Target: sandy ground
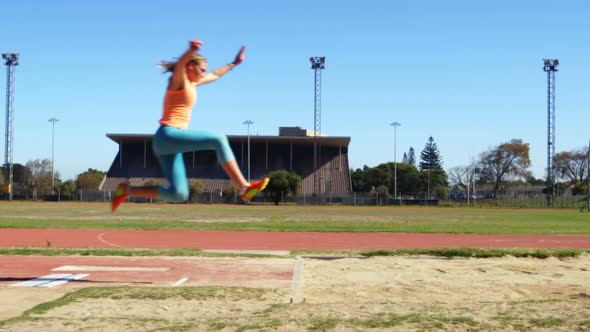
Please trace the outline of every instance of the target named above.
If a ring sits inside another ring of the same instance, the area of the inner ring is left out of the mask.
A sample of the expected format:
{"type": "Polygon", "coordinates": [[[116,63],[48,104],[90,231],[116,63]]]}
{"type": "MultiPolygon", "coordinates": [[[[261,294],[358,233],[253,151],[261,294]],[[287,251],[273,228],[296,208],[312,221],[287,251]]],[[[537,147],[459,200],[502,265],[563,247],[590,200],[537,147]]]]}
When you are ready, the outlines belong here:
{"type": "MultiPolygon", "coordinates": [[[[230,288],[223,288],[215,297],[187,299],[179,297],[163,299],[134,299],[122,295],[109,298],[80,299],[68,304],[54,308],[43,314],[7,324],[0,329],[8,331],[131,331],[139,330],[188,331],[217,330],[225,331],[264,330],[292,331],[311,330],[361,331],[370,330],[406,331],[410,330],[487,331],[590,331],[590,254],[578,258],[558,259],[529,259],[508,257],[491,259],[449,259],[419,256],[327,259],[304,258],[299,281],[295,280],[291,289],[264,290],[262,297],[243,297],[230,288]]],[[[13,289],[1,288],[0,293],[0,312],[6,314],[30,307],[38,300],[50,300],[61,294],[38,294],[38,289],[13,289]],[[13,310],[6,310],[8,296],[25,305],[16,305],[13,310]]]]}

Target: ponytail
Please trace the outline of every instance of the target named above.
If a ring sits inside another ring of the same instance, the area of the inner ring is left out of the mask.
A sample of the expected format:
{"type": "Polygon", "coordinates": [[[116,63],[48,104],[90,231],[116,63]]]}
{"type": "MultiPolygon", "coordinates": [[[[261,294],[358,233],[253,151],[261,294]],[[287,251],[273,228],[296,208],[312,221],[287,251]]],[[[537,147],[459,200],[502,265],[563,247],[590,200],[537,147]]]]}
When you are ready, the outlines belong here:
{"type": "MultiPolygon", "coordinates": [[[[158,65],[159,68],[163,70],[163,73],[172,72],[174,72],[177,62],[178,61],[161,61],[158,65]]],[[[191,56],[189,63],[193,63],[200,64],[204,62],[205,63],[207,62],[206,58],[199,54],[195,53],[194,52],[191,56]]]]}

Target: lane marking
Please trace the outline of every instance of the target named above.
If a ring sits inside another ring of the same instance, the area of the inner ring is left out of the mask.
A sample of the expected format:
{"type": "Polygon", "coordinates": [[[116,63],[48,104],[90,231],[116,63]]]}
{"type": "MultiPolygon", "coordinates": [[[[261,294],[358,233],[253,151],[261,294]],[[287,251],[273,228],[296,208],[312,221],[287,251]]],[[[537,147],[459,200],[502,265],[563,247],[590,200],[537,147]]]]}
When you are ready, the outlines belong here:
{"type": "Polygon", "coordinates": [[[301,256],[297,256],[297,259],[294,268],[292,284],[292,296],[290,299],[290,303],[301,303],[302,279],[303,265],[304,261],[301,256]]]}
{"type": "Polygon", "coordinates": [[[167,267],[135,267],[113,266],[62,266],[57,268],[52,269],[52,271],[120,271],[143,272],[165,272],[171,269],[167,267]]]}
{"type": "Polygon", "coordinates": [[[51,274],[48,275],[10,285],[7,286],[12,287],[54,287],[63,284],[67,283],[68,281],[77,280],[88,276],[88,274],[51,274]]]}
{"type": "Polygon", "coordinates": [[[172,286],[174,287],[179,286],[186,282],[190,278],[184,277],[175,282],[172,286]]]}
{"type": "Polygon", "coordinates": [[[100,234],[99,234],[97,238],[102,242],[111,246],[118,247],[122,247],[118,245],[105,240],[102,237],[108,232],[104,232],[100,234]]]}

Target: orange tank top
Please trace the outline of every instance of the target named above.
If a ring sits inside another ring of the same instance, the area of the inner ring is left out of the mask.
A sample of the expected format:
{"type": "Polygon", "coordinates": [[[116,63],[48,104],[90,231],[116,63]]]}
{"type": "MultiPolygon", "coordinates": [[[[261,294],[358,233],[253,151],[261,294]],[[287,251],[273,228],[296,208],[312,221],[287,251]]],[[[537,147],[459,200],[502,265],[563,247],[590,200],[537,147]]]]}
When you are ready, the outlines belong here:
{"type": "Polygon", "coordinates": [[[170,91],[166,91],[163,106],[163,115],[159,122],[161,124],[183,129],[187,129],[191,117],[192,109],[197,99],[197,94],[196,89],[191,86],[188,86],[181,90],[170,91]]]}

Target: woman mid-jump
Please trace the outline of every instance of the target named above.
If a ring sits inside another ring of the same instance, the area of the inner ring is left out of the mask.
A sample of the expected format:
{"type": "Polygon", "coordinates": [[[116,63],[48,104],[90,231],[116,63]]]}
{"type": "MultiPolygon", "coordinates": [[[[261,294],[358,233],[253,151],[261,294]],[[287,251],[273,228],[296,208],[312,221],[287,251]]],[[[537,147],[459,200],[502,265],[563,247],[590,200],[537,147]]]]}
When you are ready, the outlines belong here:
{"type": "Polygon", "coordinates": [[[244,201],[249,201],[267,186],[270,178],[265,178],[259,181],[250,183],[246,181],[238,166],[226,136],[216,134],[206,131],[187,130],[192,111],[197,99],[197,86],[215,81],[230,71],[244,60],[244,46],[240,49],[233,62],[206,73],[208,64],[205,58],[197,53],[203,43],[199,40],[194,40],[189,43],[189,48],[176,62],[162,62],[161,65],[166,72],[171,72],[163,105],[163,115],[159,122],[160,126],[154,136],[152,145],[154,153],[158,159],[163,173],[170,186],[142,187],[134,187],[124,183],[118,186],[112,200],[113,213],[123,201],[130,197],[156,198],[172,202],[179,202],[186,201],[189,196],[189,187],[183,157],[184,152],[207,150],[216,150],[217,159],[244,201]]]}

